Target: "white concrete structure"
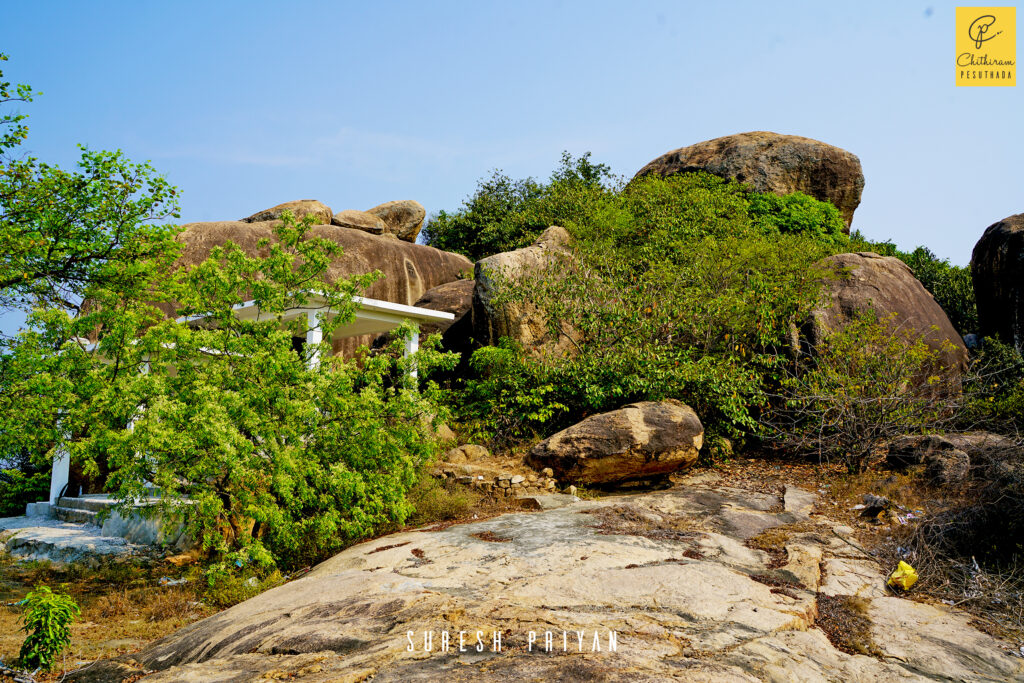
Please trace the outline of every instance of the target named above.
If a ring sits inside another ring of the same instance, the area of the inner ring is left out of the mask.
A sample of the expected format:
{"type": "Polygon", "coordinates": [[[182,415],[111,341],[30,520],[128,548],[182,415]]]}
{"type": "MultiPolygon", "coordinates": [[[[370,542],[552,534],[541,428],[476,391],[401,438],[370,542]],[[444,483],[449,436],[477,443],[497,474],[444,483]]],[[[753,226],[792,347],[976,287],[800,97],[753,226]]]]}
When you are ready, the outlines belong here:
{"type": "MultiPolygon", "coordinates": [[[[407,320],[416,323],[451,321],[455,314],[358,296],[352,299],[357,305],[354,321],[348,324],[340,326],[334,330],[331,340],[363,335],[384,333],[395,329],[407,320]]],[[[286,324],[304,317],[306,330],[306,344],[317,346],[324,340],[321,322],[338,314],[326,306],[325,298],[314,293],[310,295],[308,305],[304,307],[291,309],[281,316],[281,322],[286,324]]],[[[50,508],[57,506],[57,500],[69,480],[70,459],[66,451],[59,449],[53,463],[50,492],[50,508]]],[[[234,306],[235,315],[241,320],[258,320],[263,314],[255,301],[249,301],[234,306]]],[[[405,357],[417,352],[419,345],[419,335],[417,331],[405,342],[405,357]]],[[[320,360],[318,351],[311,356],[310,363],[312,367],[319,367],[320,360]]],[[[180,318],[181,323],[198,322],[202,317],[180,318]]],[[[278,318],[277,314],[267,314],[266,318],[278,318]]],[[[150,366],[146,363],[142,372],[147,372],[150,366]]],[[[133,418],[129,430],[133,427],[137,418],[133,418]]],[[[96,348],[91,344],[86,347],[90,351],[96,348]]],[[[413,368],[411,373],[415,378],[417,369],[413,368]]]]}

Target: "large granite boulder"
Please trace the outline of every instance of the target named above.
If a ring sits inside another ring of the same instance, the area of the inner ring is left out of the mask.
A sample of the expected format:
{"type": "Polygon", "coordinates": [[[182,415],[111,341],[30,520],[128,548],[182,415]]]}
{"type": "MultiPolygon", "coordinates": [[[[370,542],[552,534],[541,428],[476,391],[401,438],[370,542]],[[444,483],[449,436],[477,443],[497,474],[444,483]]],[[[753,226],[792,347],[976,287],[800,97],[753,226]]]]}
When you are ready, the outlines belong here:
{"type": "MultiPolygon", "coordinates": [[[[364,296],[412,306],[428,290],[439,285],[454,281],[471,271],[472,263],[463,256],[430,247],[372,235],[367,232],[328,225],[316,225],[311,228],[308,235],[329,240],[342,247],[342,253],[333,260],[324,277],[331,282],[354,275],[379,271],[384,275],[364,291],[364,296]]],[[[258,247],[261,239],[276,241],[273,222],[258,222],[250,223],[226,221],[187,224],[177,238],[184,246],[177,265],[188,268],[205,260],[213,247],[232,241],[250,255],[265,254],[267,249],[258,247]]],[[[373,343],[372,336],[336,340],[333,351],[347,355],[360,345],[373,343]]]]}
{"type": "Polygon", "coordinates": [[[425,208],[418,202],[411,200],[399,200],[384,203],[367,210],[366,213],[376,216],[382,220],[385,226],[385,231],[401,240],[409,242],[415,242],[423,224],[426,214],[425,208]]]}
{"type": "Polygon", "coordinates": [[[997,337],[1006,343],[1013,344],[1019,349],[1024,349],[1024,212],[1004,219],[988,227],[974,248],[971,261],[971,272],[977,306],[981,335],[997,337]]]}
{"type": "Polygon", "coordinates": [[[812,350],[830,334],[841,329],[857,315],[872,310],[882,319],[899,329],[918,335],[934,350],[941,350],[941,362],[945,369],[960,374],[966,369],[967,351],[960,336],[934,298],[914,276],[909,267],[898,259],[869,252],[834,254],[820,263],[830,275],[827,279],[827,303],[813,312],[811,322],[806,331],[812,350]]]}
{"type": "Polygon", "coordinates": [[[543,315],[535,306],[527,302],[496,302],[495,297],[502,286],[526,278],[539,276],[554,263],[559,254],[566,254],[571,237],[564,228],[553,226],[545,230],[531,246],[486,257],[475,263],[475,287],[473,297],[475,335],[480,344],[496,345],[502,337],[511,338],[529,351],[545,346],[558,353],[568,340],[552,339],[543,315]]]}
{"type": "Polygon", "coordinates": [[[859,202],[865,182],[858,156],[844,150],[810,138],[759,131],[721,137],[671,151],[651,161],[636,174],[636,179],[654,173],[663,177],[687,172],[702,171],[749,184],[757,191],[782,195],[801,191],[819,200],[832,202],[842,214],[848,230],[859,202]]]}
{"type": "Polygon", "coordinates": [[[311,214],[315,217],[315,224],[331,224],[332,210],[323,203],[316,200],[306,199],[286,202],[265,210],[256,213],[239,221],[249,223],[279,220],[284,210],[290,210],[297,220],[311,214]]]}
{"type": "Polygon", "coordinates": [[[378,217],[363,211],[355,210],[344,210],[334,214],[329,224],[339,227],[364,231],[376,235],[381,235],[386,233],[386,227],[383,221],[378,217]]]}
{"type": "Polygon", "coordinates": [[[559,481],[601,485],[662,476],[690,467],[696,462],[703,440],[703,428],[699,419],[690,407],[677,401],[635,403],[613,411],[591,416],[576,424],[551,436],[535,446],[528,454],[527,462],[537,470],[550,467],[559,481]]]}

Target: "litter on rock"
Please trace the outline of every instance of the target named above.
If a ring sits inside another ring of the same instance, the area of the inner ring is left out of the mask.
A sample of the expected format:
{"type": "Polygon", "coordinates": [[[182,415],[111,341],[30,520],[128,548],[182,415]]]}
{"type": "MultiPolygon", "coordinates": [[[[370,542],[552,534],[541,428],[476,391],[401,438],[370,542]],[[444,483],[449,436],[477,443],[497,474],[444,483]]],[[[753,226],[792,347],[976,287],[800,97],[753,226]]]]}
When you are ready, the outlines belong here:
{"type": "Polygon", "coordinates": [[[900,561],[897,566],[888,579],[887,585],[892,588],[898,588],[904,591],[909,590],[917,581],[919,577],[917,571],[910,565],[903,561],[900,561]]]}

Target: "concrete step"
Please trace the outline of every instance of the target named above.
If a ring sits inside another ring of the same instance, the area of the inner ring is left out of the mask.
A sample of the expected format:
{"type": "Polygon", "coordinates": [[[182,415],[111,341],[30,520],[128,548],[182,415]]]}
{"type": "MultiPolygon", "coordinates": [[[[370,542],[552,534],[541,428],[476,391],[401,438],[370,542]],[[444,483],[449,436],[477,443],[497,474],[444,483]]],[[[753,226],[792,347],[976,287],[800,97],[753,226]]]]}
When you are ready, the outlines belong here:
{"type": "Polygon", "coordinates": [[[98,496],[64,497],[59,498],[57,503],[58,509],[63,508],[95,512],[99,512],[109,509],[115,504],[114,500],[106,496],[98,496]]]}
{"type": "Polygon", "coordinates": [[[60,521],[78,523],[86,523],[97,524],[97,511],[58,506],[53,509],[55,518],[60,521]]]}

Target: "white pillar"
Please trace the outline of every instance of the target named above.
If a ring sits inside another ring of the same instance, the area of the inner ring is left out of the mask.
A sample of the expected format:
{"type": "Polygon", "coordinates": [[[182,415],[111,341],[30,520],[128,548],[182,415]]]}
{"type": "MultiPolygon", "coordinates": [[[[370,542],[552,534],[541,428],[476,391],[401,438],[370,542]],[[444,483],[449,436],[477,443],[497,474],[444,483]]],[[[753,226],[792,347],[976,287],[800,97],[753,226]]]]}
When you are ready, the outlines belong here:
{"type": "MultiPolygon", "coordinates": [[[[407,338],[405,342],[404,355],[407,359],[409,357],[418,351],[419,343],[419,332],[417,330],[407,338]]],[[[410,376],[415,379],[418,375],[418,371],[414,363],[410,370],[410,376]]]]}
{"type": "Polygon", "coordinates": [[[52,506],[56,506],[57,500],[65,486],[68,484],[70,471],[70,458],[69,454],[62,444],[57,446],[53,461],[49,501],[52,506]]]}
{"type": "Polygon", "coordinates": [[[307,322],[306,345],[310,349],[312,354],[309,360],[309,368],[314,369],[318,368],[320,364],[319,347],[323,340],[323,332],[318,323],[316,311],[307,311],[307,322]]]}

